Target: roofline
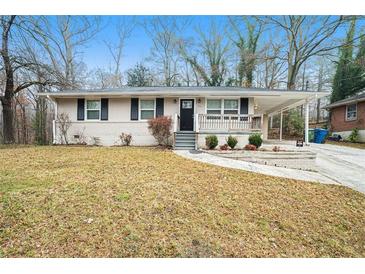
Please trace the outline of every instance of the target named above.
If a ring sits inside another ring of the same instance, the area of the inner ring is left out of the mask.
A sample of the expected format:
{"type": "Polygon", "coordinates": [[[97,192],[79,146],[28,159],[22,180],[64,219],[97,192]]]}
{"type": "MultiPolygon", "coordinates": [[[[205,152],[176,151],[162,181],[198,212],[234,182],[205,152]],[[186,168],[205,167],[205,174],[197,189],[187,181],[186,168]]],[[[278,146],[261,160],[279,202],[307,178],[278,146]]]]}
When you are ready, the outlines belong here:
{"type": "Polygon", "coordinates": [[[163,86],[147,86],[137,87],[127,86],[123,86],[119,88],[105,88],[93,89],[95,88],[87,89],[65,89],[60,91],[61,93],[78,92],[102,92],[106,91],[111,92],[115,91],[116,92],[124,92],[130,90],[139,91],[137,92],[148,91],[154,91],[161,90],[159,91],[168,90],[218,90],[251,91],[270,91],[293,92],[323,92],[325,91],[299,90],[291,89],[293,90],[283,89],[273,89],[249,87],[227,86],[175,86],[171,87],[163,86]]]}
{"type": "Polygon", "coordinates": [[[362,102],[365,101],[365,97],[361,98],[358,98],[345,101],[339,102],[335,102],[326,106],[323,107],[323,109],[331,109],[336,107],[343,106],[354,103],[362,102]]]}
{"type": "Polygon", "coordinates": [[[190,88],[188,92],[185,88],[180,89],[176,88],[168,88],[164,87],[163,89],[156,88],[156,90],[148,90],[114,91],[103,90],[97,91],[84,90],[74,91],[52,92],[41,93],[38,95],[56,98],[66,98],[102,96],[122,97],[139,96],[179,96],[241,96],[243,95],[248,97],[259,96],[269,96],[296,95],[308,95],[304,97],[307,97],[317,96],[318,99],[329,95],[331,92],[319,91],[321,92],[311,91],[302,91],[280,90],[276,90],[238,89],[240,88],[229,89],[209,88],[198,88],[196,89],[190,88]]]}

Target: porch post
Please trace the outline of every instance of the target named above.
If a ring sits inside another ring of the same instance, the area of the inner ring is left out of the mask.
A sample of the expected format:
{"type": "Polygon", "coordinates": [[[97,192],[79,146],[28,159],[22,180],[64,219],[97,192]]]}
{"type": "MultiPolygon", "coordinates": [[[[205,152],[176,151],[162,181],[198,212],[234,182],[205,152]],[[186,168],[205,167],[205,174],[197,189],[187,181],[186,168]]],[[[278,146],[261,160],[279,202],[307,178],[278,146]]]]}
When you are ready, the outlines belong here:
{"type": "Polygon", "coordinates": [[[270,120],[270,127],[272,130],[273,126],[273,116],[269,116],[270,120]]]}
{"type": "Polygon", "coordinates": [[[280,113],[280,141],[282,141],[282,133],[283,119],[283,112],[281,108],[280,113]]]}
{"type": "Polygon", "coordinates": [[[52,121],[52,144],[56,144],[57,142],[57,135],[56,137],[57,131],[57,126],[58,112],[58,105],[56,99],[52,99],[51,97],[47,95],[47,98],[53,103],[54,107],[54,119],[52,121]]]}
{"type": "Polygon", "coordinates": [[[199,125],[200,127],[199,122],[199,115],[197,112],[195,115],[195,132],[198,133],[199,133],[199,125]]]}
{"type": "Polygon", "coordinates": [[[178,130],[177,131],[178,126],[177,122],[178,124],[178,115],[176,112],[173,117],[174,117],[173,120],[173,131],[175,134],[178,130]]]}
{"type": "Polygon", "coordinates": [[[308,100],[306,100],[305,105],[305,144],[308,145],[309,145],[309,105],[308,100]]]}

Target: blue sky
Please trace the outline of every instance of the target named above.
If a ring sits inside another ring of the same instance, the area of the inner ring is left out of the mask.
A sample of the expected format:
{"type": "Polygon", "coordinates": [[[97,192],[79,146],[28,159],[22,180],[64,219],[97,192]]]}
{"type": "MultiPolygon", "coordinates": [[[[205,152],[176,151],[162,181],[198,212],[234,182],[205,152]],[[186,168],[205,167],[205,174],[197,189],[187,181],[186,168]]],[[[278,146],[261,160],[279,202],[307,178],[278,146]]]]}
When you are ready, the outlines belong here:
{"type": "MultiPolygon", "coordinates": [[[[124,71],[135,65],[138,62],[142,61],[150,55],[151,40],[140,23],[151,18],[151,16],[102,16],[101,18],[103,27],[96,37],[91,41],[89,42],[87,47],[83,49],[83,60],[87,65],[88,69],[92,69],[98,67],[106,67],[110,64],[111,58],[110,54],[104,42],[104,39],[115,43],[117,38],[115,25],[120,19],[131,22],[135,20],[137,24],[130,38],[126,41],[121,68],[124,71]]],[[[213,20],[217,26],[223,29],[228,20],[226,16],[211,16],[206,15],[202,16],[189,16],[190,23],[186,28],[184,32],[184,36],[188,36],[192,38],[198,38],[195,30],[198,25],[203,30],[207,30],[213,20]]],[[[340,30],[337,34],[340,38],[344,37],[344,30],[340,30]]],[[[264,34],[261,39],[267,38],[265,36],[270,34],[264,34]]],[[[277,35],[273,30],[270,35],[277,35]]],[[[185,18],[180,19],[187,19],[186,15],[185,18]]]]}
{"type": "MultiPolygon", "coordinates": [[[[145,20],[148,20],[152,16],[102,16],[102,25],[104,26],[100,32],[88,45],[83,51],[83,60],[87,65],[89,69],[96,67],[105,67],[109,65],[111,57],[105,44],[103,41],[106,40],[116,42],[117,39],[115,31],[115,25],[119,18],[123,17],[128,21],[136,20],[137,24],[130,38],[126,41],[126,45],[124,49],[124,55],[122,63],[122,70],[126,70],[150,55],[151,39],[146,33],[141,23],[145,20]]],[[[184,31],[186,35],[193,37],[193,38],[197,36],[195,29],[198,26],[204,30],[210,26],[210,22],[213,21],[219,26],[223,26],[227,22],[227,18],[224,16],[192,16],[188,18],[191,22],[184,31]]]]}

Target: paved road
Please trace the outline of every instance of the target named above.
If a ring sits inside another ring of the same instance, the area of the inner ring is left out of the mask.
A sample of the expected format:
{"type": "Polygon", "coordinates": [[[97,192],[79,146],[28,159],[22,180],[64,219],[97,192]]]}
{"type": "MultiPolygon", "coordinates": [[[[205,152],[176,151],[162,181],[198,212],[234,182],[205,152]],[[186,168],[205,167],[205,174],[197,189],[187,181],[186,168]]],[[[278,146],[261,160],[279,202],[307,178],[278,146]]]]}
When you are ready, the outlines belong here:
{"type": "Polygon", "coordinates": [[[365,193],[365,150],[326,144],[311,144],[309,149],[317,153],[317,158],[318,172],[343,185],[364,193],[365,193]]]}
{"type": "MultiPolygon", "coordinates": [[[[313,144],[302,149],[311,150],[317,153],[317,158],[316,162],[318,167],[318,172],[313,172],[263,165],[225,158],[212,155],[205,153],[200,153],[192,151],[175,151],[176,154],[194,160],[221,166],[255,172],[269,175],[315,182],[335,184],[340,184],[351,188],[365,194],[365,150],[326,144],[313,144]]],[[[287,144],[277,144],[284,148],[292,146],[287,144]]]]}

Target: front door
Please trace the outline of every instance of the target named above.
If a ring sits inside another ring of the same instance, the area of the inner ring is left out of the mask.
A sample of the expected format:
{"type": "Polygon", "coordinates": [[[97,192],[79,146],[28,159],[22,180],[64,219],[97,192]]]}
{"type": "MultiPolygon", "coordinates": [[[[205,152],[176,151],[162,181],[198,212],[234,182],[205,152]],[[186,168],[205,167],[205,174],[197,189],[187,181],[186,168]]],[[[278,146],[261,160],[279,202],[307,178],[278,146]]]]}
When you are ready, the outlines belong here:
{"type": "Polygon", "coordinates": [[[194,113],[194,100],[192,99],[181,99],[180,102],[180,130],[183,131],[193,131],[194,113]]]}

